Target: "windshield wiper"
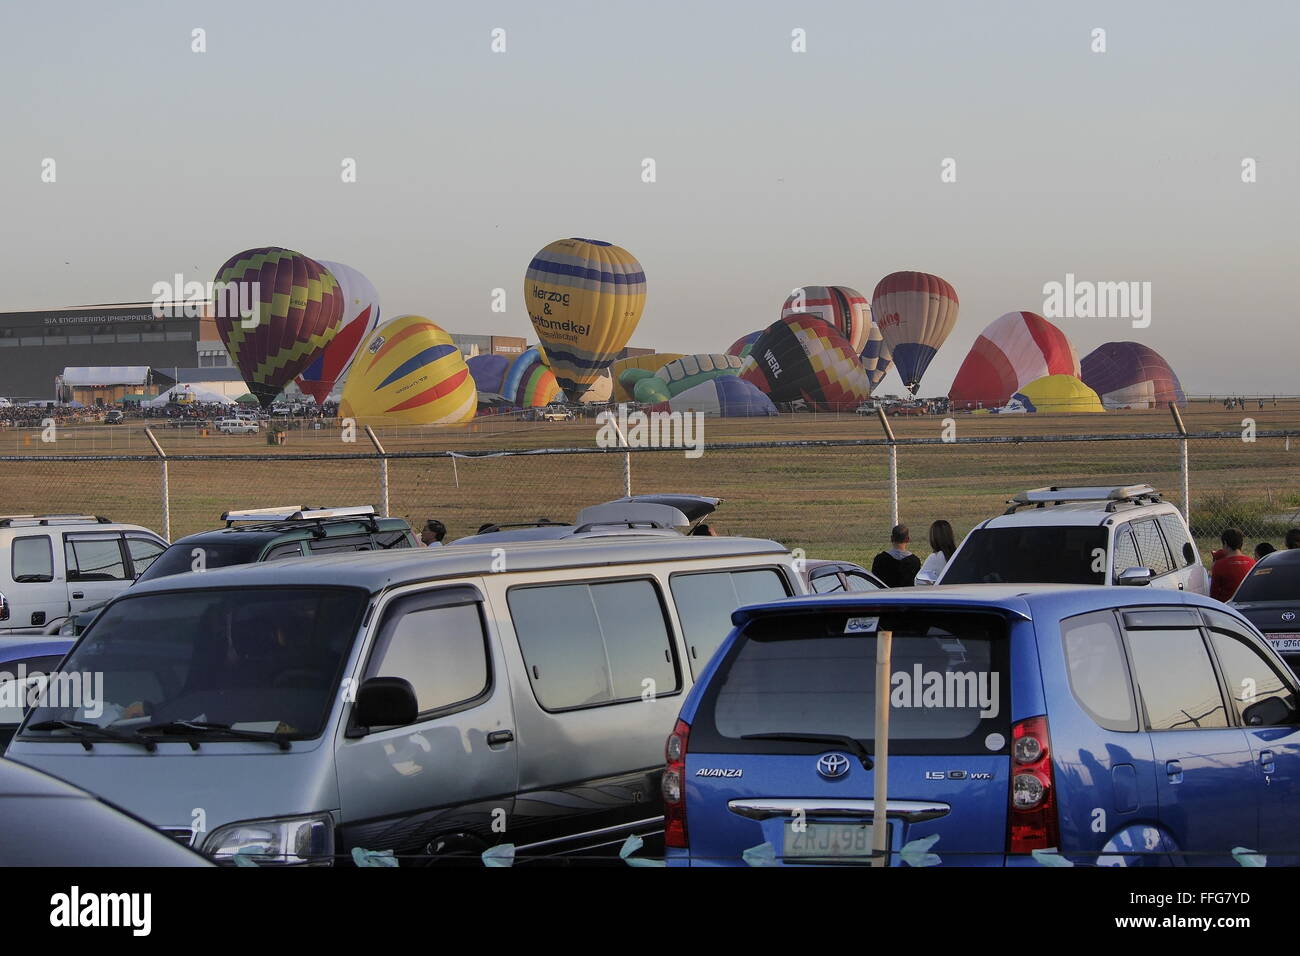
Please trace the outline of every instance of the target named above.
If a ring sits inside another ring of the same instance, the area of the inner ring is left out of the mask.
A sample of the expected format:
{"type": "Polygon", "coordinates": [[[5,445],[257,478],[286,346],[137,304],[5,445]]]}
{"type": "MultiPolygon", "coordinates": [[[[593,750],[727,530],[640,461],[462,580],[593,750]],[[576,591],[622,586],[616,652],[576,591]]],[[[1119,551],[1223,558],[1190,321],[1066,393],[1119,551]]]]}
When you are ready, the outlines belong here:
{"type": "Polygon", "coordinates": [[[144,746],[147,751],[154,752],[157,746],[155,741],[141,737],[134,731],[130,732],[115,730],[89,722],[55,719],[28,725],[23,731],[41,731],[66,730],[72,733],[87,751],[91,750],[93,745],[92,738],[100,740],[136,744],[144,746]]]}
{"type": "Polygon", "coordinates": [[[793,732],[789,733],[764,733],[741,735],[741,740],[766,740],[820,743],[835,743],[853,752],[860,760],[865,769],[873,769],[872,758],[862,743],[854,737],[847,735],[793,732]]]}
{"type": "MultiPolygon", "coordinates": [[[[235,729],[227,724],[190,720],[175,720],[169,722],[149,725],[139,728],[137,732],[156,732],[173,735],[189,734],[226,736],[234,739],[273,742],[283,751],[291,750],[290,742],[280,732],[256,731],[235,729]]],[[[197,741],[191,741],[191,749],[198,749],[197,741]]]]}

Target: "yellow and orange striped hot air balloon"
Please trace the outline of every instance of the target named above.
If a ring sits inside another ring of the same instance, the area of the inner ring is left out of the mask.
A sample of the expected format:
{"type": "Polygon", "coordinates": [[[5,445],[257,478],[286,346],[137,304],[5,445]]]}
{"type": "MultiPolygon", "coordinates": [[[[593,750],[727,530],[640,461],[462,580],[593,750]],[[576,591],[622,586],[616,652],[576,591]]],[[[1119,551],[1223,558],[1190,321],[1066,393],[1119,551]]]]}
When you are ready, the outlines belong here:
{"type": "Polygon", "coordinates": [[[363,424],[456,424],[472,420],[476,412],[477,392],[465,359],[444,330],[429,319],[414,314],[392,319],[372,332],[352,363],[342,395],[339,413],[341,418],[352,418],[363,424]]]}
{"type": "Polygon", "coordinates": [[[306,369],[335,337],[342,323],[344,301],[337,280],[327,268],[305,255],[279,247],[262,247],[244,251],[231,258],[219,269],[216,278],[220,290],[215,323],[230,355],[262,407],[268,407],[287,384],[306,369]],[[248,302],[252,308],[252,315],[242,316],[229,306],[236,302],[248,302]]]}

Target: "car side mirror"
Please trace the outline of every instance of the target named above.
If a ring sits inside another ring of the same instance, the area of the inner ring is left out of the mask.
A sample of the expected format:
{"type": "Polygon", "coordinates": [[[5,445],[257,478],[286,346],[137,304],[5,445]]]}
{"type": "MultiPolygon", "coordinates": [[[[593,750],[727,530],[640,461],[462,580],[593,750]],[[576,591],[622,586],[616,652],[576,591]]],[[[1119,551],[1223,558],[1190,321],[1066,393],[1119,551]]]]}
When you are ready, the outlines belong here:
{"type": "Polygon", "coordinates": [[[1248,726],[1274,726],[1292,722],[1292,710],[1281,697],[1273,696],[1259,701],[1246,707],[1242,714],[1243,721],[1248,726]]]}
{"type": "Polygon", "coordinates": [[[1149,585],[1155,576],[1154,570],[1148,567],[1130,567],[1120,572],[1116,579],[1116,584],[1123,586],[1144,586],[1149,585]]]}
{"type": "Polygon", "coordinates": [[[405,678],[391,677],[372,677],[363,682],[358,690],[353,713],[353,724],[363,728],[407,725],[414,722],[418,715],[418,705],[413,686],[405,678]]]}
{"type": "Polygon", "coordinates": [[[938,580],[939,574],[932,569],[924,569],[918,572],[914,580],[914,585],[926,585],[931,586],[936,584],[938,580]]]}

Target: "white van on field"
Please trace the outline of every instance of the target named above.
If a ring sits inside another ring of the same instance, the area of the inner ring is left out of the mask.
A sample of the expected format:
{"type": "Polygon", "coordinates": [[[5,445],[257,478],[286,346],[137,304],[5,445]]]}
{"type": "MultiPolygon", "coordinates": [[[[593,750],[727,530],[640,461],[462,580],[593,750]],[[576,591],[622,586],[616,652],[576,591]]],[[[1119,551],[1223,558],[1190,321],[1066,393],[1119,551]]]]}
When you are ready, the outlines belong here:
{"type": "Polygon", "coordinates": [[[255,419],[238,417],[219,419],[215,424],[217,430],[226,434],[254,434],[260,432],[260,423],[255,419]]]}

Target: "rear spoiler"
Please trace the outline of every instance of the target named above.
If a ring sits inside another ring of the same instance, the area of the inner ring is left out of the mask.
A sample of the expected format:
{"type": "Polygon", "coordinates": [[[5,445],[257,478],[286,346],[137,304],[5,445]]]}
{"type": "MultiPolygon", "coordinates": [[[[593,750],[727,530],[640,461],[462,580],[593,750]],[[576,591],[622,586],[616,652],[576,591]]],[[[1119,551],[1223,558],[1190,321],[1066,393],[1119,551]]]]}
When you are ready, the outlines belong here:
{"type": "Polygon", "coordinates": [[[731,619],[733,626],[740,627],[756,619],[814,613],[831,613],[838,612],[861,616],[879,615],[917,609],[968,613],[988,612],[1024,621],[1033,621],[1028,611],[1008,606],[960,599],[936,600],[926,597],[934,591],[934,587],[926,587],[915,594],[915,600],[859,601],[820,598],[813,596],[799,596],[768,604],[743,606],[732,612],[731,619]]]}

